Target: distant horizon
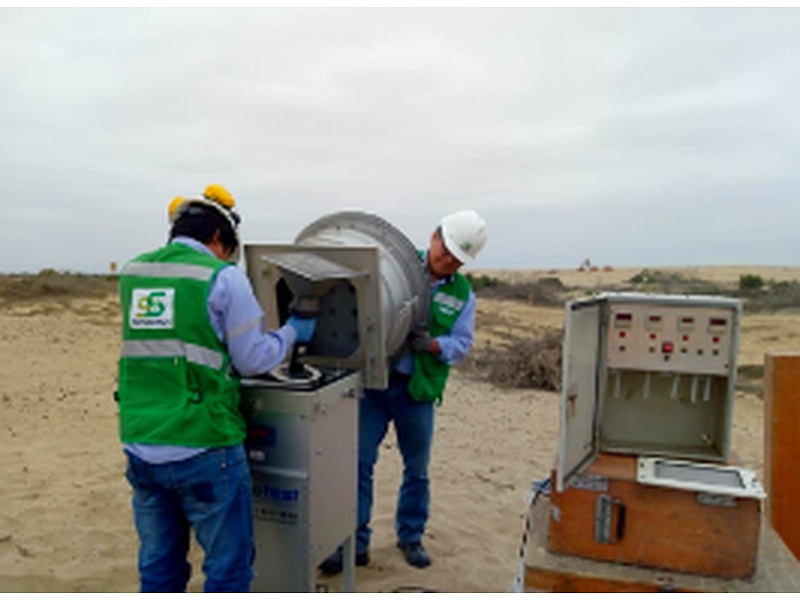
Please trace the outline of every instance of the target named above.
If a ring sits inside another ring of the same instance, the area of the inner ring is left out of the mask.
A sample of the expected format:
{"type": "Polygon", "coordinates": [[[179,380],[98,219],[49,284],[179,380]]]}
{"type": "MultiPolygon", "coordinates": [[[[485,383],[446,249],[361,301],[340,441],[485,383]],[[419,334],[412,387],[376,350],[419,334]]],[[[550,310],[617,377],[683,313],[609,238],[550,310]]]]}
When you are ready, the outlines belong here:
{"type": "MultiPolygon", "coordinates": [[[[524,268],[502,267],[464,266],[460,271],[465,272],[543,272],[558,271],[595,273],[607,271],[621,271],[651,269],[680,270],[693,269],[791,269],[795,268],[800,269],[800,262],[792,264],[787,263],[763,264],[749,263],[687,264],[680,265],[674,264],[657,264],[623,265],[617,266],[610,264],[592,263],[591,269],[581,269],[580,266],[528,267],[524,268]]],[[[105,271],[100,271],[73,269],[65,269],[45,266],[37,271],[7,271],[0,269],[0,276],[28,275],[33,276],[41,275],[48,270],[60,274],[89,275],[105,276],[110,275],[118,275],[122,265],[118,266],[116,272],[109,269],[105,271]]],[[[244,268],[244,264],[236,264],[240,268],[244,268]]]]}

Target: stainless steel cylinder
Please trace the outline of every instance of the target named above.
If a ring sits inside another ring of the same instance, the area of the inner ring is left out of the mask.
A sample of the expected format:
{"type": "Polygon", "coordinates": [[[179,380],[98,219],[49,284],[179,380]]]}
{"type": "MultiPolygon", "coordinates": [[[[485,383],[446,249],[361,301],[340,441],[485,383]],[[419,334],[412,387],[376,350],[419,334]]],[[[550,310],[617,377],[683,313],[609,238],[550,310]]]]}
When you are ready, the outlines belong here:
{"type": "Polygon", "coordinates": [[[378,216],[361,212],[345,211],[325,216],[310,224],[297,235],[295,241],[296,245],[323,246],[373,246],[379,248],[381,288],[381,317],[383,326],[386,355],[392,356],[400,349],[413,327],[427,328],[429,303],[428,280],[420,254],[411,241],[395,227],[378,216]]]}

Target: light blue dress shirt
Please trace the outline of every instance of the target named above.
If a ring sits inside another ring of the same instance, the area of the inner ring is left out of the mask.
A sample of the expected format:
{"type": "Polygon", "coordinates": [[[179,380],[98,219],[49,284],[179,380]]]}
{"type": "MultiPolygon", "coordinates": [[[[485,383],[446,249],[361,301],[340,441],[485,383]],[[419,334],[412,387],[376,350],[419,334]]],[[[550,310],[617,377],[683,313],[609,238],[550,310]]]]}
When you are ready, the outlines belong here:
{"type": "MultiPolygon", "coordinates": [[[[436,337],[440,347],[441,352],[438,358],[452,366],[463,360],[469,352],[473,343],[476,302],[474,292],[470,289],[470,294],[462,311],[457,318],[449,334],[436,337]]],[[[410,350],[399,356],[394,368],[399,372],[409,375],[413,372],[413,354],[410,350]]],[[[430,288],[430,297],[432,298],[439,287],[451,279],[445,278],[431,283],[430,288]]]]}

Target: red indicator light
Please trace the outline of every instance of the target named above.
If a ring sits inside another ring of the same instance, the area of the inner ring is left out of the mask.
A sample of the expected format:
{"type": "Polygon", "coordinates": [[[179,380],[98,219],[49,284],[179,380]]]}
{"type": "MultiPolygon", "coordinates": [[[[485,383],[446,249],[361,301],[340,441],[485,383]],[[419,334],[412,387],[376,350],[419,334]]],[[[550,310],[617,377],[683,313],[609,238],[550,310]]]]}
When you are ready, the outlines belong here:
{"type": "Polygon", "coordinates": [[[669,354],[673,352],[674,348],[674,346],[672,342],[664,342],[662,345],[662,352],[666,354],[669,354]]]}
{"type": "Polygon", "coordinates": [[[619,333],[619,337],[624,338],[626,337],[626,331],[620,331],[619,333]]]}
{"type": "Polygon", "coordinates": [[[632,327],[632,323],[633,317],[632,313],[618,313],[614,315],[614,326],[619,329],[629,329],[632,327]]]}
{"type": "Polygon", "coordinates": [[[720,339],[719,336],[714,336],[712,339],[714,343],[719,343],[720,339]]]}
{"type": "Polygon", "coordinates": [[[657,336],[655,333],[651,333],[649,337],[650,337],[650,339],[654,340],[658,337],[657,336]]]}
{"type": "Polygon", "coordinates": [[[649,321],[654,323],[658,323],[662,321],[661,316],[656,315],[653,315],[649,316],[649,321]]]}
{"type": "Polygon", "coordinates": [[[724,327],[727,323],[727,319],[721,318],[711,318],[710,321],[710,325],[713,326],[720,326],[724,327]]]}
{"type": "Polygon", "coordinates": [[[682,338],[683,341],[687,341],[689,340],[689,336],[687,335],[683,335],[682,338]]]}
{"type": "Polygon", "coordinates": [[[681,322],[685,324],[690,324],[694,323],[694,318],[692,317],[685,317],[681,319],[681,322]]]}

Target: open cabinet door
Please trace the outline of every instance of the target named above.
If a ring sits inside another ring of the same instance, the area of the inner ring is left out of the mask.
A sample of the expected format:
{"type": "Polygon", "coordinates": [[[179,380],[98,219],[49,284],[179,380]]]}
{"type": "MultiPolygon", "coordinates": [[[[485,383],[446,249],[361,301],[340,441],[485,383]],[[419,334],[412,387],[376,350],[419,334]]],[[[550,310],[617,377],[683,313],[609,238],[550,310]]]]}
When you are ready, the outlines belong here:
{"type": "Polygon", "coordinates": [[[597,452],[598,383],[602,305],[600,301],[593,299],[569,302],[565,309],[565,325],[563,355],[562,389],[557,470],[557,489],[560,493],[593,459],[597,452]]]}

